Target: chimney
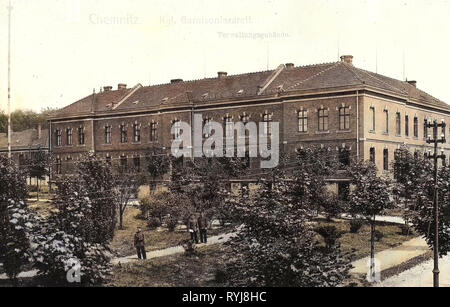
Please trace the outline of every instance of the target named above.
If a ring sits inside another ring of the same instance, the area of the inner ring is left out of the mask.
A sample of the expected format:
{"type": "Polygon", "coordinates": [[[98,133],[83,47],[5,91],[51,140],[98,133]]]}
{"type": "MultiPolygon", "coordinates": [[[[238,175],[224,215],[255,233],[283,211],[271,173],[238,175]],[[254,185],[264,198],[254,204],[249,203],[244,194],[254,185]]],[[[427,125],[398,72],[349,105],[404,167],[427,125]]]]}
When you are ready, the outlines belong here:
{"type": "Polygon", "coordinates": [[[409,83],[411,85],[415,87],[417,87],[417,81],[413,80],[409,81],[406,82],[409,83]]]}
{"type": "Polygon", "coordinates": [[[285,66],[286,69],[290,69],[294,68],[294,64],[292,63],[286,63],[285,66]]]}
{"type": "Polygon", "coordinates": [[[174,83],[178,83],[183,82],[183,79],[172,79],[171,81],[172,85],[174,83]]]}
{"type": "Polygon", "coordinates": [[[123,83],[119,83],[118,86],[118,90],[122,90],[127,89],[127,85],[123,83]]]}
{"type": "Polygon", "coordinates": [[[353,60],[353,56],[351,55],[344,55],[340,57],[341,61],[351,65],[353,65],[352,62],[353,60]]]}
{"type": "Polygon", "coordinates": [[[108,92],[108,91],[112,90],[112,86],[104,86],[103,90],[104,88],[104,92],[108,92]]]}
{"type": "Polygon", "coordinates": [[[227,76],[227,72],[220,71],[219,73],[218,71],[218,78],[220,79],[228,77],[227,76]]]}
{"type": "Polygon", "coordinates": [[[37,131],[37,135],[38,139],[41,139],[42,135],[42,128],[41,124],[38,124],[37,131]]]}

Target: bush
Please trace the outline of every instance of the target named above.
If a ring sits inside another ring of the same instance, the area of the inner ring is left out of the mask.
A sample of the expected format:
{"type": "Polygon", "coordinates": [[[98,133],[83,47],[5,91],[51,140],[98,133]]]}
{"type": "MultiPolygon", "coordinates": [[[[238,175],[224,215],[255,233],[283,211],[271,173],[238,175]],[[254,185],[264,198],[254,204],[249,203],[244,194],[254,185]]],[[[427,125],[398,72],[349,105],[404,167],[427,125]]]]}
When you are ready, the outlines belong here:
{"type": "Polygon", "coordinates": [[[326,244],[327,248],[330,248],[336,245],[337,241],[341,236],[341,232],[340,234],[335,226],[323,226],[315,228],[315,232],[319,234],[323,237],[326,244]]]}
{"type": "Polygon", "coordinates": [[[215,273],[215,282],[219,283],[220,284],[224,284],[227,280],[227,275],[226,271],[222,270],[223,269],[218,269],[215,273]]]}
{"type": "Polygon", "coordinates": [[[381,241],[384,236],[384,234],[378,230],[375,230],[374,233],[375,240],[378,242],[381,241]]]}
{"type": "Polygon", "coordinates": [[[403,224],[399,226],[401,231],[401,234],[405,236],[409,235],[411,232],[411,227],[410,229],[409,225],[403,224]]]}
{"type": "Polygon", "coordinates": [[[360,230],[364,223],[362,220],[356,219],[350,221],[350,233],[358,233],[359,229],[360,230]]]}
{"type": "Polygon", "coordinates": [[[191,239],[187,239],[182,241],[181,240],[180,244],[184,249],[185,251],[184,255],[188,257],[192,257],[198,255],[195,244],[191,239]]]}
{"type": "Polygon", "coordinates": [[[152,217],[150,217],[147,222],[147,227],[151,230],[153,230],[161,226],[161,222],[158,218],[152,217]]]}
{"type": "Polygon", "coordinates": [[[170,214],[166,219],[166,224],[169,231],[169,232],[173,232],[178,224],[179,218],[178,220],[178,216],[174,214],[170,214]]]}

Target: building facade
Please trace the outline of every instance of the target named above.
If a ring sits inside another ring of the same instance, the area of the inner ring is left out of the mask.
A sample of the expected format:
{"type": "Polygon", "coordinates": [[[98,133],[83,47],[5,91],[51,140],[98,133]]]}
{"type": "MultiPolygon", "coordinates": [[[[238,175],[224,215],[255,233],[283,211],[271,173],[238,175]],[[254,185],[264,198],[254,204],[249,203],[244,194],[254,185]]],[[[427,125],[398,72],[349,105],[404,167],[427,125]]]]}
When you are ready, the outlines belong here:
{"type": "MultiPolygon", "coordinates": [[[[41,129],[41,125],[34,129],[30,129],[19,132],[13,132],[11,136],[11,159],[20,167],[26,168],[31,158],[36,152],[41,151],[48,153],[49,151],[49,133],[48,129],[41,129]]],[[[8,137],[6,133],[0,133],[0,155],[8,156],[8,137]]],[[[35,178],[30,179],[30,184],[35,183],[35,178]]]]}
{"type": "MultiPolygon", "coordinates": [[[[132,89],[121,83],[115,91],[108,85],[99,93],[94,93],[56,112],[49,120],[50,131],[49,146],[56,162],[53,170],[55,175],[70,173],[74,163],[83,153],[92,152],[114,165],[144,169],[149,148],[154,146],[170,148],[174,137],[171,131],[173,125],[181,121],[193,124],[194,114],[201,114],[205,121],[211,120],[222,123],[242,121],[265,122],[279,122],[280,131],[279,142],[281,152],[288,156],[294,154],[296,149],[303,146],[317,145],[325,147],[338,156],[345,148],[351,158],[371,159],[375,162],[380,172],[389,170],[396,149],[405,143],[418,154],[425,154],[432,147],[426,143],[426,137],[431,131],[426,130],[424,124],[434,120],[450,122],[450,106],[417,88],[416,82],[397,80],[357,68],[353,65],[352,56],[343,56],[339,62],[296,67],[292,64],[281,65],[275,70],[229,76],[224,72],[219,72],[217,77],[192,81],[173,80],[167,84],[148,86],[136,85],[132,89]]],[[[251,158],[250,163],[251,169],[259,169],[258,159],[251,158]]],[[[450,150],[449,141],[441,146],[447,156],[450,150]]]]}

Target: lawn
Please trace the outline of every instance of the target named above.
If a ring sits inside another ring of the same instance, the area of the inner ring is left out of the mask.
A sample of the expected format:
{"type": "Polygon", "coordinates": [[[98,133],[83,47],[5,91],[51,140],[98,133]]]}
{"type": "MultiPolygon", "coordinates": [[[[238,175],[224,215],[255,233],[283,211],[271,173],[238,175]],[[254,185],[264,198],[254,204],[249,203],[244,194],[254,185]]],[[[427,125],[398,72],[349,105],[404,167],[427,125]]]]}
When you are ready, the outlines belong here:
{"type": "Polygon", "coordinates": [[[31,210],[35,211],[41,216],[45,218],[49,216],[51,212],[54,208],[51,202],[52,201],[43,200],[45,201],[40,200],[42,201],[28,201],[28,205],[31,210]]]}
{"type": "Polygon", "coordinates": [[[142,261],[114,266],[113,271],[113,277],[106,286],[119,287],[205,287],[224,286],[215,280],[215,274],[218,268],[222,267],[228,257],[229,252],[226,247],[221,244],[217,244],[198,248],[199,256],[188,257],[183,254],[179,254],[142,261]]]}
{"type": "MultiPolygon", "coordinates": [[[[351,260],[354,260],[362,258],[370,255],[370,225],[366,224],[356,233],[350,233],[350,225],[349,221],[336,221],[328,222],[322,220],[318,222],[319,226],[335,226],[338,231],[342,233],[342,236],[339,240],[343,252],[352,254],[351,260]]],[[[417,235],[412,231],[408,236],[402,235],[400,225],[383,222],[377,222],[375,229],[383,233],[383,237],[379,242],[375,242],[375,252],[376,252],[395,247],[411,239],[417,235]]]]}

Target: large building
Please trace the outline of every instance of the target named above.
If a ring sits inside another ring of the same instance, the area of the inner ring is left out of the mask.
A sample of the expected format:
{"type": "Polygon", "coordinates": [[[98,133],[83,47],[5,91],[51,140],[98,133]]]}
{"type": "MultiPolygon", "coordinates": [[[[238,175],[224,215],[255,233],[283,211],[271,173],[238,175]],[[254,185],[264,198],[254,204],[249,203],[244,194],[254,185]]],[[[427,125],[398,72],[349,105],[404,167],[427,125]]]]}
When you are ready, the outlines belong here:
{"type": "MultiPolygon", "coordinates": [[[[49,146],[56,159],[54,172],[58,174],[70,172],[72,164],[82,154],[90,151],[114,164],[139,168],[143,169],[148,148],[158,144],[162,147],[170,148],[173,137],[171,130],[172,125],[180,120],[191,123],[195,114],[202,114],[203,119],[221,122],[237,121],[280,122],[280,149],[283,153],[292,154],[296,148],[313,144],[327,147],[338,155],[344,148],[350,151],[350,156],[374,160],[380,171],[388,170],[393,159],[395,150],[402,144],[409,144],[411,149],[421,154],[426,153],[430,147],[426,142],[427,131],[425,123],[435,120],[450,122],[450,106],[418,89],[415,81],[401,81],[361,69],[352,65],[353,56],[342,56],[339,62],[297,67],[290,63],[273,70],[229,76],[226,72],[219,72],[217,77],[191,81],[176,79],[167,84],[148,86],[137,85],[129,89],[125,84],[119,84],[117,89],[107,86],[99,93],[94,93],[56,112],[49,120],[51,134],[49,146]]],[[[259,168],[259,162],[251,160],[251,168],[259,168]]],[[[443,144],[446,154],[450,149],[450,144],[443,144]]]]}
{"type": "MultiPolygon", "coordinates": [[[[18,166],[26,168],[30,160],[36,152],[41,151],[48,153],[49,151],[49,133],[48,129],[41,129],[40,125],[35,129],[29,129],[18,132],[12,132],[11,139],[11,158],[18,166]]],[[[8,137],[6,133],[0,133],[0,155],[8,156],[8,137]]],[[[29,180],[31,185],[35,180],[34,178],[29,180]]]]}

